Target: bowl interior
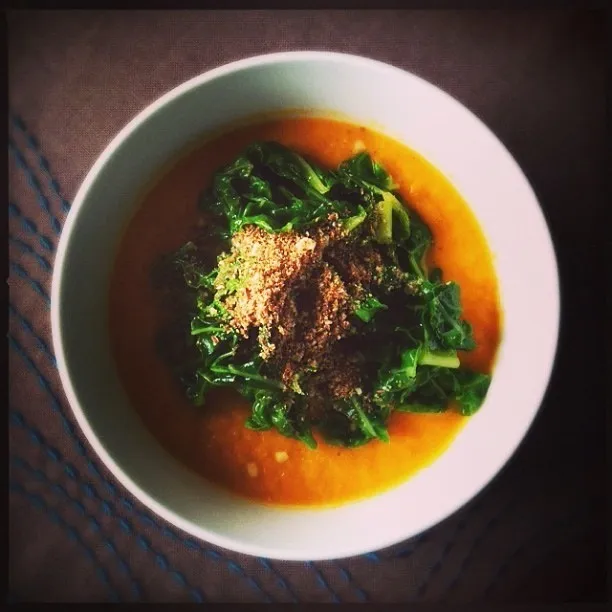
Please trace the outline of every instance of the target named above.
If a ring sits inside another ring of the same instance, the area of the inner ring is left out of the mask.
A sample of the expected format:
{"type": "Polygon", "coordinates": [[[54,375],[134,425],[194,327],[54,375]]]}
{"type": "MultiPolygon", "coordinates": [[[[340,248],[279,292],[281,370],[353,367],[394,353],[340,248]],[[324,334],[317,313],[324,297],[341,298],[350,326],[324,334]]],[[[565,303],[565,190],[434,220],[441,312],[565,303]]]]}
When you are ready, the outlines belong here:
{"type": "Polygon", "coordinates": [[[240,62],[193,79],[160,99],[129,124],[108,147],[89,174],[77,196],[60,242],[53,283],[52,316],[54,344],[63,385],[77,420],[100,457],[124,486],[154,511],[190,534],[241,552],[282,559],[320,559],[347,556],[383,547],[408,538],[442,519],[468,501],[498,472],[523,438],[536,413],[547,384],[555,354],[559,311],[556,264],[550,238],[536,198],[518,167],[499,141],[467,110],[440,90],[405,72],[369,60],[327,53],[280,54],[240,62]],[[422,154],[448,177],[476,213],[494,254],[504,314],[503,341],[487,402],[440,459],[405,484],[374,498],[335,509],[321,510],[286,510],[250,503],[218,490],[174,460],[149,434],[131,408],[118,379],[110,351],[107,315],[109,278],[121,235],[135,209],[138,194],[155,173],[194,139],[253,114],[305,108],[323,114],[338,113],[389,134],[422,154]]]}

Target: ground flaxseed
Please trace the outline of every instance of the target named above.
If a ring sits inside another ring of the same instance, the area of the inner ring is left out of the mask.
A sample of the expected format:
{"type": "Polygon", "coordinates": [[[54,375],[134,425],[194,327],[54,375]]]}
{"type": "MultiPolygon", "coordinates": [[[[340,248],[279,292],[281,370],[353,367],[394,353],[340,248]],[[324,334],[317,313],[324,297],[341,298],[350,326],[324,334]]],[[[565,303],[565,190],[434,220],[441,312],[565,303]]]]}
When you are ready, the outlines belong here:
{"type": "Polygon", "coordinates": [[[326,224],[302,233],[295,231],[272,233],[251,224],[233,235],[230,252],[219,259],[219,273],[216,280],[217,298],[228,313],[227,325],[246,338],[255,329],[261,358],[275,367],[282,382],[297,392],[335,397],[348,396],[359,384],[359,370],[341,342],[351,331],[351,316],[355,302],[363,293],[381,265],[380,255],[370,246],[355,245],[341,230],[335,216],[330,216],[326,224]],[[300,377],[308,374],[308,390],[301,388],[300,377]]]}

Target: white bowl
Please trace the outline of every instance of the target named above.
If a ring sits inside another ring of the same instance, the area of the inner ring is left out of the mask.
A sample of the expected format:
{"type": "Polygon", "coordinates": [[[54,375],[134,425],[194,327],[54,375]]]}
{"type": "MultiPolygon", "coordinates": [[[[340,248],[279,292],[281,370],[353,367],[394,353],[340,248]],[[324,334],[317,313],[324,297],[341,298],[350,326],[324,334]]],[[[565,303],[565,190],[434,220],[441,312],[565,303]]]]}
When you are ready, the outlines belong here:
{"type": "Polygon", "coordinates": [[[548,383],[556,351],[559,315],[558,275],[553,247],[541,209],[523,173],[503,145],[477,118],[447,94],[412,74],[370,59],[334,53],[296,52],[261,56],[232,63],[187,81],[153,103],[122,129],[98,159],[81,186],[65,224],[57,254],[52,287],[52,332],[60,377],[76,419],[97,454],[114,475],[136,498],[173,525],[208,542],[247,554],[290,560],[314,560],[345,557],[383,548],[418,534],[456,511],[490,482],[518,447],[536,415],[548,383]],[[137,194],[153,174],[195,137],[256,113],[303,108],[342,114],[372,125],[415,149],[446,175],[473,209],[494,253],[504,315],[503,339],[487,401],[440,458],[409,481],[381,495],[334,509],[316,510],[275,509],[223,493],[171,457],[148,432],[130,406],[115,369],[109,346],[107,311],[109,279],[120,236],[134,209],[137,194]]]}

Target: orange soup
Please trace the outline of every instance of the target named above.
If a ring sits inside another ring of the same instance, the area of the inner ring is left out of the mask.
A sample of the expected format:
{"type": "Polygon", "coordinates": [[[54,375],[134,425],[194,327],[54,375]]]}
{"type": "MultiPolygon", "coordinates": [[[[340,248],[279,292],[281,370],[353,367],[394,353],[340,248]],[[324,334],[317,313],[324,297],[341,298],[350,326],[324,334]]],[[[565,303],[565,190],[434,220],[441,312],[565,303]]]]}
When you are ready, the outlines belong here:
{"type": "Polygon", "coordinates": [[[150,431],[170,453],[209,480],[237,494],[271,504],[297,506],[331,506],[370,496],[399,484],[434,460],[447,448],[467,419],[452,409],[440,414],[392,413],[389,424],[390,443],[375,440],[354,450],[328,445],[315,433],[319,446],[313,451],[300,441],[286,438],[273,430],[258,432],[245,428],[244,423],[249,414],[249,405],[233,391],[221,389],[207,395],[205,407],[192,406],[157,349],[156,340],[164,315],[151,280],[151,269],[161,254],[174,252],[197,233],[198,212],[195,205],[202,190],[209,186],[212,175],[221,166],[230,162],[254,140],[275,140],[327,167],[335,167],[360,148],[368,151],[393,177],[402,196],[430,227],[434,240],[429,263],[443,269],[445,277],[460,284],[464,317],[472,324],[477,348],[461,355],[461,363],[481,372],[490,373],[500,339],[501,314],[498,299],[498,289],[491,253],[476,219],[452,185],[423,158],[397,141],[364,127],[330,119],[306,117],[277,119],[227,132],[185,155],[149,189],[125,233],[117,257],[110,289],[110,327],[112,346],[119,374],[134,408],[150,431]]]}

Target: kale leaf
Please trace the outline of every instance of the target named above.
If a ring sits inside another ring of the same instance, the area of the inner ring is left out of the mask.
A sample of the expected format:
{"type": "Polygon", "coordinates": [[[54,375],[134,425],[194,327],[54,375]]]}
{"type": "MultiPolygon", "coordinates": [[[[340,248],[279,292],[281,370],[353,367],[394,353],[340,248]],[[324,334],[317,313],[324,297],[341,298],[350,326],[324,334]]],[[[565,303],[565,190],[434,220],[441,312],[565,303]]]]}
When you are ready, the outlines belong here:
{"type": "MultiPolygon", "coordinates": [[[[374,441],[388,442],[387,424],[392,411],[442,413],[454,404],[462,415],[472,415],[483,405],[491,380],[490,374],[473,372],[461,366],[459,353],[476,348],[471,325],[462,318],[460,287],[453,281],[443,281],[441,269],[427,270],[427,256],[434,239],[426,223],[401,199],[391,175],[366,152],[361,152],[329,171],[277,142],[256,142],[247,147],[235,160],[215,173],[211,186],[202,194],[199,205],[214,217],[207,235],[229,246],[232,236],[250,224],[269,232],[301,232],[326,221],[334,213],[345,233],[354,237],[356,245],[374,245],[385,262],[374,283],[353,306],[354,333],[351,339],[363,366],[363,385],[342,399],[330,399],[323,411],[313,411],[298,382],[287,389],[276,372],[258,353],[256,334],[244,337],[233,330],[222,299],[236,290],[230,279],[218,278],[218,267],[203,256],[194,242],[186,243],[173,258],[194,301],[190,334],[199,358],[186,389],[194,404],[204,405],[207,392],[215,386],[235,387],[252,405],[246,426],[256,431],[272,429],[315,448],[317,444],[312,431],[318,430],[326,442],[352,448],[374,441]]],[[[303,371],[303,377],[314,376],[317,372],[303,371]]]]}

